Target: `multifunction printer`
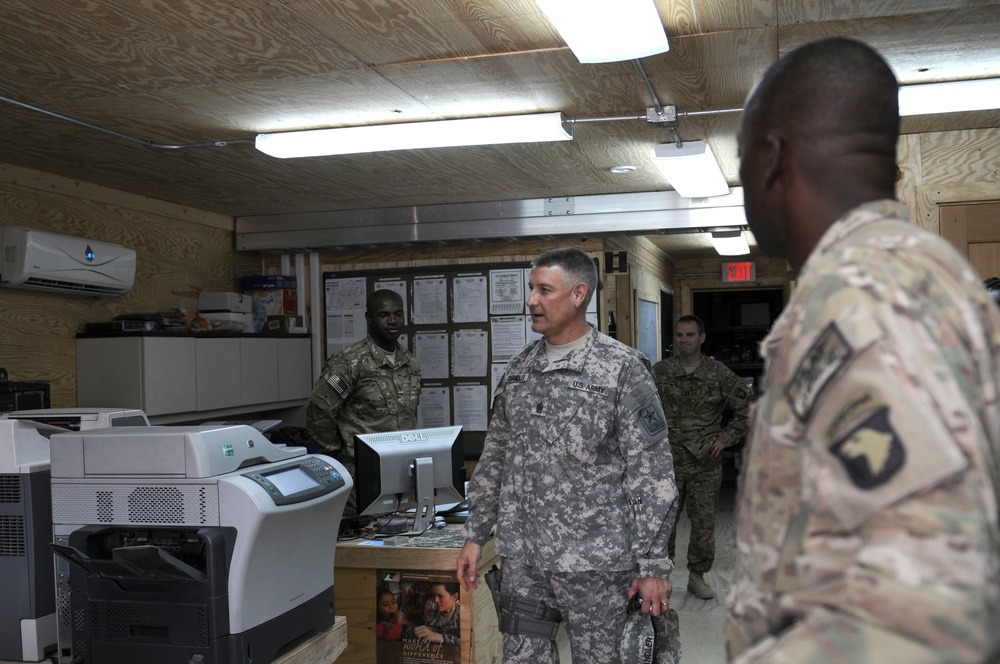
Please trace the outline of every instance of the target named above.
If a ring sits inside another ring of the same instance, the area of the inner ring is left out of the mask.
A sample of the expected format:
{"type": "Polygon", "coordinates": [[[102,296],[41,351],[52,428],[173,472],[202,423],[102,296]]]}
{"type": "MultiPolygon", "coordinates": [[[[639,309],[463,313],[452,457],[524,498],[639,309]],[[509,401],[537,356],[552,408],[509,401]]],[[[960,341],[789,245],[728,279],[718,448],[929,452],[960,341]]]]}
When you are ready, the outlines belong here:
{"type": "Polygon", "coordinates": [[[328,456],[307,454],[304,448],[273,444],[257,429],[244,425],[121,427],[51,435],[52,506],[55,553],[70,562],[70,581],[57,592],[60,662],[103,664],[107,662],[265,664],[309,635],[330,629],[334,622],[334,561],[339,524],[353,481],[342,465],[328,456]]]}

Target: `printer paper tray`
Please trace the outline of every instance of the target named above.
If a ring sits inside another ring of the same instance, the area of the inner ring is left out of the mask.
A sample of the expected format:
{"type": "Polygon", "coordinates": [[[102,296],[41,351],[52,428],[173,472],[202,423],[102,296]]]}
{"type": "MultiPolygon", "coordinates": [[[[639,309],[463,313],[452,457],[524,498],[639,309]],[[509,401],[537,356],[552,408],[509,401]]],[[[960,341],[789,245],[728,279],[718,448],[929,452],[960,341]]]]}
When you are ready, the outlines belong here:
{"type": "Polygon", "coordinates": [[[161,547],[148,545],[125,547],[113,549],[111,559],[95,559],[89,557],[77,548],[58,544],[51,544],[53,551],[58,555],[83,568],[90,574],[107,578],[129,581],[205,581],[206,574],[180,560],[161,547]]]}

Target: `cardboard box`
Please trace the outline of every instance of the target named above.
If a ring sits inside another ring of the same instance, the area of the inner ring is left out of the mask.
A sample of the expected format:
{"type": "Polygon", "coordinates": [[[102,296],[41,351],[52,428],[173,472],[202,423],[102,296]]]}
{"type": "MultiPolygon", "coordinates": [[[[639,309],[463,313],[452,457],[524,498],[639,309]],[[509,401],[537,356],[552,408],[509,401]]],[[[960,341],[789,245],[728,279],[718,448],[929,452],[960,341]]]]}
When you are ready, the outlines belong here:
{"type": "Polygon", "coordinates": [[[198,304],[200,312],[226,312],[251,313],[252,297],[246,294],[231,292],[204,292],[199,294],[199,302],[198,304]]]}
{"type": "Polygon", "coordinates": [[[273,289],[269,290],[253,291],[252,296],[252,310],[256,314],[262,311],[265,318],[272,315],[294,315],[298,314],[297,297],[297,291],[290,289],[273,289]]]}
{"type": "Polygon", "coordinates": [[[263,332],[275,334],[283,334],[304,332],[303,316],[291,315],[269,315],[266,320],[263,332]]]}

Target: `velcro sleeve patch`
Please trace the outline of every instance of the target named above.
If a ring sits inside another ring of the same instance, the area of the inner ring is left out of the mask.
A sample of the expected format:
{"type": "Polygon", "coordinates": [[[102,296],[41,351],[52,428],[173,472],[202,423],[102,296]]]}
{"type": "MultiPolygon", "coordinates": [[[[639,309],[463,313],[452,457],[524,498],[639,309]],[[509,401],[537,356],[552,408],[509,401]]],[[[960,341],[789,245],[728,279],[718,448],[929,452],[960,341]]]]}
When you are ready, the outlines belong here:
{"type": "Polygon", "coordinates": [[[846,365],[851,355],[851,348],[835,323],[831,323],[816,339],[800,362],[786,391],[791,406],[796,415],[803,420],[807,418],[817,397],[830,380],[846,365]]]}
{"type": "Polygon", "coordinates": [[[332,374],[326,379],[329,385],[342,396],[344,395],[349,388],[348,384],[338,375],[332,374]]]}
{"type": "Polygon", "coordinates": [[[880,408],[841,438],[830,445],[830,451],[840,460],[852,482],[861,489],[870,489],[885,483],[900,471],[906,460],[905,450],[896,432],[889,421],[887,408],[880,408]]]}
{"type": "Polygon", "coordinates": [[[650,383],[642,383],[623,397],[623,403],[630,412],[637,414],[639,424],[647,438],[656,437],[666,429],[667,425],[655,387],[650,383]]]}

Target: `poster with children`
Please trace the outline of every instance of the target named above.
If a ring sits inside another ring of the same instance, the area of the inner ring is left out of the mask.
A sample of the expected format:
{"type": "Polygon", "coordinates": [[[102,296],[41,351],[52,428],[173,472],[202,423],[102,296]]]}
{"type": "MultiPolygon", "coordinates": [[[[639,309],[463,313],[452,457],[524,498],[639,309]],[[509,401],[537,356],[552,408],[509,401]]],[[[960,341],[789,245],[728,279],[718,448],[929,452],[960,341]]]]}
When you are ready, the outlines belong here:
{"type": "Polygon", "coordinates": [[[459,664],[461,660],[461,649],[459,584],[454,573],[410,571],[378,570],[375,595],[376,609],[377,664],[435,664],[448,663],[459,664]]]}

